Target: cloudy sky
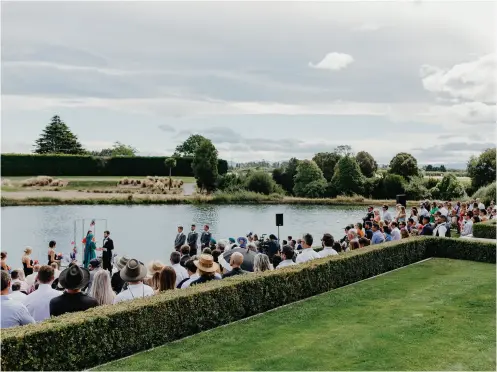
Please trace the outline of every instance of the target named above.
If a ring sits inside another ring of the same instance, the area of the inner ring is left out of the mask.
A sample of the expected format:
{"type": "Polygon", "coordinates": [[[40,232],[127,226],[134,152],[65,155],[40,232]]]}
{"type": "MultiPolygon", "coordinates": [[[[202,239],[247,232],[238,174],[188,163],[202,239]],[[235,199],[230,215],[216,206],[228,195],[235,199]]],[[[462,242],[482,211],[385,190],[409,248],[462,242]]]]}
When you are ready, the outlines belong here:
{"type": "Polygon", "coordinates": [[[134,146],[144,155],[167,155],[191,133],[200,133],[213,140],[223,158],[237,162],[261,159],[276,161],[291,157],[310,158],[315,152],[332,150],[336,145],[349,144],[356,151],[367,150],[381,163],[386,163],[399,151],[413,152],[420,163],[466,164],[467,157],[495,144],[496,97],[495,6],[493,2],[449,2],[404,1],[396,3],[376,2],[319,3],[285,2],[208,3],[204,2],[2,2],[2,152],[29,152],[34,141],[53,115],[59,114],[88,149],[98,149],[119,141],[134,146]]]}

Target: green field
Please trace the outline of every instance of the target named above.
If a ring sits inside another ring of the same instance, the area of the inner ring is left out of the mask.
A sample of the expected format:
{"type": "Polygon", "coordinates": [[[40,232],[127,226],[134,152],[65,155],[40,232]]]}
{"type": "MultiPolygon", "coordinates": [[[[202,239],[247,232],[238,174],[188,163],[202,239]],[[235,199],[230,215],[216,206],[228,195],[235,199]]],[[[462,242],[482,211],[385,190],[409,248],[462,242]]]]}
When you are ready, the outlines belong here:
{"type": "Polygon", "coordinates": [[[249,319],[199,334],[125,359],[101,366],[95,370],[333,370],[495,370],[496,366],[496,293],[495,265],[458,260],[433,259],[369,280],[346,287],[249,319]]]}

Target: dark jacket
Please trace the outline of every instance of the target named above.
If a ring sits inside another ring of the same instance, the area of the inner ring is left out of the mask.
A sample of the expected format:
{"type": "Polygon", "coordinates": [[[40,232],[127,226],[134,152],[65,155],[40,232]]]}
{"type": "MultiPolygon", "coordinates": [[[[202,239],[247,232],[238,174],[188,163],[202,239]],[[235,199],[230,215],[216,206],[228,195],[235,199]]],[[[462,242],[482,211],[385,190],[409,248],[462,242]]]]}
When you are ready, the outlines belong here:
{"type": "Polygon", "coordinates": [[[433,229],[432,225],[428,223],[423,228],[420,234],[421,235],[425,235],[432,236],[433,234],[433,229]]]}
{"type": "Polygon", "coordinates": [[[367,212],[366,216],[363,218],[363,222],[369,221],[373,221],[374,219],[374,213],[372,212],[367,212]]]}
{"type": "Polygon", "coordinates": [[[50,316],[58,316],[67,313],[82,311],[86,310],[90,308],[98,306],[97,300],[81,292],[75,294],[71,294],[64,292],[63,294],[57,297],[53,298],[50,302],[50,316]]]}
{"type": "Polygon", "coordinates": [[[245,271],[240,268],[235,268],[230,271],[230,272],[223,274],[222,279],[238,275],[242,275],[247,274],[247,271],[245,271]]]}
{"type": "Polygon", "coordinates": [[[210,241],[212,236],[212,233],[209,231],[203,231],[201,235],[200,241],[201,241],[202,248],[211,246],[210,245],[210,241]]]}
{"type": "Polygon", "coordinates": [[[183,255],[180,260],[180,265],[183,267],[185,267],[185,263],[192,258],[191,257],[191,256],[187,254],[188,255],[183,255]]]}
{"type": "Polygon", "coordinates": [[[114,250],[114,246],[113,241],[111,238],[107,238],[107,240],[104,239],[103,249],[104,248],[108,249],[106,250],[108,251],[104,251],[103,254],[110,254],[108,255],[112,256],[112,250],[114,250]]]}
{"type": "Polygon", "coordinates": [[[368,229],[365,230],[365,235],[367,238],[367,239],[371,240],[373,236],[373,234],[372,230],[368,229]]]}
{"type": "Polygon", "coordinates": [[[175,239],[175,244],[174,242],[175,248],[178,252],[180,248],[185,244],[186,240],[186,235],[182,232],[180,233],[178,233],[175,239]]]}
{"type": "Polygon", "coordinates": [[[193,286],[199,284],[205,283],[212,280],[220,280],[219,278],[214,276],[208,277],[201,276],[201,277],[191,283],[190,286],[193,286]]]}
{"type": "Polygon", "coordinates": [[[112,275],[111,282],[112,289],[118,294],[121,292],[124,284],[125,283],[120,276],[120,271],[118,271],[112,275]]]}
{"type": "Polygon", "coordinates": [[[190,231],[187,238],[187,243],[190,247],[195,246],[197,245],[198,239],[198,232],[196,231],[190,231]]]}

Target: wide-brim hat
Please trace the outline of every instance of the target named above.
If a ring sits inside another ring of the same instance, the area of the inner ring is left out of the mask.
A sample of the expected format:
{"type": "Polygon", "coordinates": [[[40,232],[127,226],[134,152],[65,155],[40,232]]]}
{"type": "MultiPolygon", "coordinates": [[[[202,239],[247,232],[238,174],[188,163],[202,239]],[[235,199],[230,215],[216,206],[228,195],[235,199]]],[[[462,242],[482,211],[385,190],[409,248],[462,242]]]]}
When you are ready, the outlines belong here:
{"type": "Polygon", "coordinates": [[[219,266],[218,264],[214,262],[214,260],[212,256],[207,254],[203,254],[201,255],[200,255],[199,259],[194,261],[195,266],[199,269],[206,272],[214,272],[218,270],[219,266]]]}
{"type": "Polygon", "coordinates": [[[77,265],[72,265],[61,272],[59,276],[59,283],[61,287],[66,289],[75,290],[83,288],[89,283],[90,277],[90,273],[88,269],[80,267],[77,265]]]}
{"type": "Polygon", "coordinates": [[[119,269],[117,270],[122,270],[126,265],[130,258],[127,256],[121,256],[123,257],[119,257],[119,258],[115,264],[115,266],[119,269]]]}
{"type": "Polygon", "coordinates": [[[120,271],[120,276],[124,281],[129,282],[139,281],[143,279],[147,274],[147,268],[141,263],[135,259],[129,259],[125,267],[120,271]]]}

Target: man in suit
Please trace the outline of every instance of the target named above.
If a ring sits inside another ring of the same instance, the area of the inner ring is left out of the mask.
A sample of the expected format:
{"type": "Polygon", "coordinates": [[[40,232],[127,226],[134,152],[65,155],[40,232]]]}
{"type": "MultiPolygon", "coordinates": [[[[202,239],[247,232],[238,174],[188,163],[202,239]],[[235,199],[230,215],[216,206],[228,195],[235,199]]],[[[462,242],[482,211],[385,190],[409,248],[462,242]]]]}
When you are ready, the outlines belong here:
{"type": "Polygon", "coordinates": [[[210,246],[210,241],[212,237],[212,235],[210,231],[209,230],[209,226],[207,225],[204,226],[204,231],[202,232],[200,240],[201,240],[201,248],[203,249],[210,246]]]}
{"type": "Polygon", "coordinates": [[[193,224],[191,226],[191,230],[188,235],[187,239],[187,243],[190,248],[189,255],[193,256],[197,254],[197,250],[198,234],[196,231],[196,226],[197,225],[193,224]]]}
{"type": "Polygon", "coordinates": [[[112,275],[112,259],[114,247],[113,240],[109,237],[110,233],[109,231],[104,231],[103,250],[102,261],[104,270],[108,270],[112,275]]]}
{"type": "Polygon", "coordinates": [[[175,245],[175,250],[179,252],[181,247],[185,244],[186,240],[186,237],[184,233],[183,232],[183,228],[184,227],[180,226],[178,228],[178,233],[176,237],[174,245],[175,245]]]}

